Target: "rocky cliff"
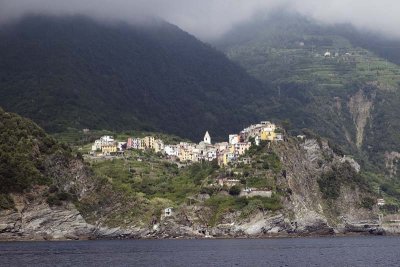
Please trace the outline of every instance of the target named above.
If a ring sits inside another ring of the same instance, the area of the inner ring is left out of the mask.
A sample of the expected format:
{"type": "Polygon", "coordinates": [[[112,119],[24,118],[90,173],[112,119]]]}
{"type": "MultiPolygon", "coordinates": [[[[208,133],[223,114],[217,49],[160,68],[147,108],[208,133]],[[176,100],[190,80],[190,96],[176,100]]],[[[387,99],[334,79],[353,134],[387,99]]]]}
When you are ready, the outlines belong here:
{"type": "MultiPolygon", "coordinates": [[[[300,140],[289,137],[283,142],[262,144],[251,148],[246,155],[251,164],[239,163],[220,169],[213,164],[203,163],[207,168],[199,164],[179,170],[176,166],[161,160],[160,176],[170,177],[163,180],[145,176],[145,172],[133,175],[130,170],[126,180],[119,181],[114,178],[121,174],[113,172],[103,176],[79,156],[75,156],[71,150],[52,139],[34,124],[13,114],[6,113],[0,110],[2,131],[0,155],[3,166],[0,172],[1,189],[0,196],[0,240],[14,240],[112,238],[225,237],[248,237],[300,235],[327,235],[350,232],[384,233],[375,196],[364,178],[359,164],[349,156],[337,155],[324,139],[316,138],[300,140]],[[237,182],[236,188],[242,188],[241,195],[231,186],[218,186],[219,179],[230,179],[237,182]],[[265,193],[258,195],[254,193],[247,196],[243,189],[249,185],[265,193]],[[163,192],[149,190],[156,184],[161,182],[169,188],[163,192]],[[164,213],[164,208],[172,207],[172,213],[164,213]],[[182,191],[175,195],[173,191],[178,189],[182,191]],[[133,187],[140,180],[140,187],[133,187]],[[17,138],[8,138],[12,135],[17,138]]],[[[393,224],[387,224],[386,231],[397,232],[393,224]]],[[[152,162],[146,172],[151,176],[154,166],[152,162]]],[[[113,168],[117,168],[118,159],[110,163],[113,168]]]]}
{"type": "Polygon", "coordinates": [[[379,227],[377,206],[363,207],[363,200],[375,197],[361,181],[358,185],[355,181],[345,180],[335,184],[339,193],[336,197],[327,198],[321,190],[321,177],[341,165],[353,170],[353,175],[357,174],[358,164],[350,158],[345,158],[335,155],[327,143],[311,139],[302,142],[294,140],[279,144],[274,144],[269,148],[277,153],[282,163],[282,172],[275,183],[286,192],[279,194],[282,208],[274,211],[256,209],[246,215],[244,210],[227,210],[221,215],[221,219],[212,224],[213,211],[206,203],[209,196],[197,196],[198,201],[190,205],[186,203],[175,207],[171,216],[162,215],[148,224],[129,223],[118,225],[113,225],[105,219],[106,214],[100,209],[108,210],[114,216],[123,216],[117,212],[126,212],[124,206],[133,207],[123,199],[113,196],[114,200],[107,203],[97,210],[88,211],[83,217],[73,203],[80,205],[89,199],[96,198],[99,191],[112,190],[107,186],[99,186],[85,165],[78,160],[72,160],[67,165],[60,159],[52,159],[49,169],[58,178],[56,184],[62,189],[76,192],[77,199],[73,201],[66,200],[54,205],[48,204],[49,186],[35,186],[27,193],[12,195],[15,205],[14,209],[0,211],[0,238],[7,240],[23,239],[34,240],[103,238],[163,238],[180,237],[193,238],[216,237],[253,237],[272,236],[327,235],[352,232],[383,233],[383,229],[379,227]]]}
{"type": "Polygon", "coordinates": [[[280,157],[283,164],[284,174],[279,177],[277,183],[288,192],[280,198],[284,207],[276,212],[266,211],[256,211],[248,216],[243,216],[243,212],[227,212],[221,222],[211,227],[205,227],[201,219],[207,216],[210,211],[200,205],[180,207],[173,216],[163,219],[160,224],[156,225],[153,232],[148,236],[157,237],[197,236],[232,237],[292,236],[305,235],[328,235],[360,232],[374,234],[383,234],[384,230],[379,225],[378,211],[377,206],[372,204],[369,208],[363,205],[366,199],[374,199],[375,197],[364,184],[349,180],[336,183],[339,196],[332,198],[326,198],[321,191],[321,176],[340,166],[345,166],[354,170],[354,175],[360,166],[351,158],[341,157],[333,153],[326,142],[319,143],[315,140],[307,140],[303,142],[292,141],[286,143],[273,145],[273,149],[280,157]]]}

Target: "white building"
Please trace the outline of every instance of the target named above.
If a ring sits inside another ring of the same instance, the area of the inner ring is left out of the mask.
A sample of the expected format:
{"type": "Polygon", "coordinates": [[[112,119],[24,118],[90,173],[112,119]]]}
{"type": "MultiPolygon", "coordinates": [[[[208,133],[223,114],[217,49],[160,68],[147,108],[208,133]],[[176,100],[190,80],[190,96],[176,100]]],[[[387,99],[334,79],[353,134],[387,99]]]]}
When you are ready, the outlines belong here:
{"type": "Polygon", "coordinates": [[[100,149],[104,146],[113,145],[115,142],[114,138],[110,136],[102,136],[100,139],[96,140],[95,141],[93,146],[92,144],[92,151],[102,150],[100,149]]]}
{"type": "Polygon", "coordinates": [[[117,147],[118,151],[124,151],[126,147],[127,143],[128,142],[118,142],[117,147]]]}
{"type": "Polygon", "coordinates": [[[94,144],[92,146],[92,151],[96,151],[101,150],[101,141],[99,140],[95,140],[94,144]]]}
{"type": "Polygon", "coordinates": [[[169,217],[173,215],[173,208],[171,207],[164,209],[164,217],[169,217]]]}
{"type": "Polygon", "coordinates": [[[268,121],[264,121],[260,123],[265,127],[263,127],[263,131],[268,132],[274,132],[276,130],[276,126],[275,124],[268,121]]]}
{"type": "Polygon", "coordinates": [[[276,137],[275,140],[278,141],[284,141],[283,136],[283,134],[279,133],[275,135],[277,136],[276,137]]]}
{"type": "Polygon", "coordinates": [[[255,145],[258,146],[260,145],[261,141],[260,135],[259,137],[258,134],[255,138],[255,145]]]}
{"type": "Polygon", "coordinates": [[[111,136],[104,136],[100,138],[101,143],[105,145],[110,145],[114,143],[115,141],[113,137],[111,136]]]}
{"type": "Polygon", "coordinates": [[[173,156],[178,157],[179,155],[179,146],[175,145],[166,145],[164,148],[164,152],[169,156],[173,156]]]}
{"type": "Polygon", "coordinates": [[[207,160],[210,161],[211,161],[217,158],[217,151],[215,149],[211,149],[207,151],[207,160]]]}
{"type": "Polygon", "coordinates": [[[204,139],[204,143],[210,145],[211,145],[211,138],[209,133],[208,130],[205,134],[204,139]]]}
{"type": "Polygon", "coordinates": [[[229,144],[234,145],[240,142],[240,136],[236,134],[232,134],[230,135],[229,136],[229,144]]]}
{"type": "Polygon", "coordinates": [[[301,140],[305,140],[306,138],[306,136],[304,135],[298,135],[297,138],[301,140]]]}
{"type": "Polygon", "coordinates": [[[227,142],[220,142],[222,143],[217,143],[213,146],[217,149],[217,152],[221,152],[225,151],[229,149],[229,143],[227,142]]]}

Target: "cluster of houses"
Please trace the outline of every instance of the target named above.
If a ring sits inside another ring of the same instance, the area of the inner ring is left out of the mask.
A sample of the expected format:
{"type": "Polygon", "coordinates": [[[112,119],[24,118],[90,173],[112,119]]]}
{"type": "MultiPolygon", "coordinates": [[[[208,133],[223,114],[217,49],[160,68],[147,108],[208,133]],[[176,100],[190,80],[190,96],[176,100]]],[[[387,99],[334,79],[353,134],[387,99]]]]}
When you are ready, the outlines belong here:
{"type": "Polygon", "coordinates": [[[118,151],[118,144],[114,139],[113,137],[109,136],[104,136],[97,140],[96,139],[92,147],[92,153],[94,153],[96,152],[103,155],[109,155],[118,151]]]}
{"type": "Polygon", "coordinates": [[[113,137],[109,136],[104,136],[97,140],[96,140],[92,146],[92,155],[96,154],[98,156],[106,156],[118,153],[123,153],[126,149],[145,150],[152,150],[156,152],[156,153],[164,151],[165,146],[163,140],[157,139],[152,136],[147,136],[143,138],[128,138],[127,142],[119,142],[115,141],[113,137]]]}
{"type": "Polygon", "coordinates": [[[116,142],[111,136],[104,136],[95,142],[92,148],[93,153],[96,151],[105,155],[109,155],[115,153],[120,153],[127,149],[140,150],[152,150],[157,153],[162,153],[172,160],[178,160],[182,162],[196,162],[217,160],[220,166],[225,166],[232,162],[242,162],[249,165],[250,161],[248,158],[242,157],[251,146],[251,141],[258,145],[263,141],[283,141],[283,135],[279,130],[276,125],[268,121],[263,121],[258,124],[252,125],[244,129],[238,134],[230,134],[228,138],[228,142],[221,142],[212,144],[211,137],[207,130],[203,140],[198,144],[187,142],[182,142],[173,145],[165,144],[162,140],[149,136],[142,138],[128,138],[127,142],[116,142]]]}

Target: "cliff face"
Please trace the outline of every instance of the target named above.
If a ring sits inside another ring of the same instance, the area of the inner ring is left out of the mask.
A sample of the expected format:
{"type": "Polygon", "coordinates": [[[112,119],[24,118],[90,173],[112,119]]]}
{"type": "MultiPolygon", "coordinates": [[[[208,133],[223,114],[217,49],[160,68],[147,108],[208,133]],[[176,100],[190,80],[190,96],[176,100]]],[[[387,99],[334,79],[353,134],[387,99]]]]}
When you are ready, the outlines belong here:
{"type": "MultiPolygon", "coordinates": [[[[132,175],[121,181],[116,180],[117,171],[104,176],[96,172],[84,160],[74,156],[71,150],[52,139],[34,124],[13,114],[0,111],[1,141],[0,157],[2,166],[0,170],[0,239],[68,239],[91,238],[156,238],[185,236],[190,237],[224,237],[278,235],[329,234],[351,231],[379,232],[376,198],[358,172],[361,168],[352,158],[337,156],[324,140],[309,139],[302,141],[291,138],[283,142],[253,146],[247,153],[252,165],[240,164],[221,169],[208,163],[199,164],[193,168],[188,167],[181,173],[173,163],[162,161],[160,176],[165,176],[164,185],[169,187],[164,193],[148,189],[157,183],[156,177],[140,176],[150,184],[143,183],[133,191],[131,180],[138,178],[132,175]],[[235,178],[244,187],[248,185],[265,191],[260,197],[240,197],[228,188],[218,186],[216,179],[228,177],[235,178]],[[166,207],[174,207],[171,217],[162,213],[166,207]],[[180,188],[180,194],[171,195],[174,188],[180,188]],[[18,140],[25,140],[26,145],[18,140]]],[[[153,162],[149,162],[148,171],[153,169],[153,162]]],[[[390,159],[394,162],[397,155],[393,154],[390,159]]],[[[109,168],[117,168],[116,164],[109,168]]]]}
{"type": "Polygon", "coordinates": [[[373,107],[373,101],[367,98],[362,90],[359,90],[354,96],[350,97],[350,100],[348,104],[349,109],[352,116],[353,120],[356,130],[356,146],[360,149],[363,143],[365,127],[367,126],[367,123],[371,116],[371,112],[373,107]]]}
{"type": "MultiPolygon", "coordinates": [[[[364,221],[376,222],[377,217],[375,208],[367,209],[362,207],[363,199],[368,197],[375,198],[366,188],[354,181],[344,180],[338,183],[322,183],[321,178],[323,176],[339,166],[348,165],[356,171],[360,167],[355,161],[349,158],[343,158],[333,153],[326,143],[318,144],[317,140],[308,140],[301,144],[279,148],[287,173],[286,183],[293,193],[285,202],[286,209],[293,214],[293,218],[299,229],[306,229],[313,225],[322,223],[340,232],[346,224],[357,223],[364,221]],[[329,185],[333,187],[329,190],[337,190],[338,196],[329,198],[323,195],[321,187],[329,185]]],[[[341,173],[337,175],[345,175],[347,174],[341,173]]]]}
{"type": "Polygon", "coordinates": [[[82,161],[75,159],[68,155],[56,154],[52,154],[43,158],[43,175],[52,179],[51,185],[35,185],[19,193],[9,193],[15,208],[6,210],[0,210],[0,239],[10,240],[19,239],[27,240],[70,239],[89,238],[95,236],[96,229],[93,225],[87,224],[85,220],[72,202],[74,197],[79,198],[83,197],[85,193],[93,188],[93,184],[89,182],[91,173],[87,166],[84,165],[82,161]]]}
{"type": "Polygon", "coordinates": [[[138,199],[127,199],[122,196],[112,192],[112,188],[94,178],[89,169],[79,160],[67,160],[56,156],[48,159],[46,165],[47,173],[54,178],[54,184],[63,191],[74,192],[77,197],[75,203],[81,206],[90,202],[90,210],[83,209],[84,217],[69,200],[52,206],[48,205],[49,186],[35,186],[30,193],[12,195],[15,205],[15,210],[3,210],[0,214],[0,239],[68,239],[91,238],[155,238],[178,237],[205,237],[209,236],[220,237],[320,234],[342,233],[359,229],[361,224],[362,231],[379,232],[376,207],[362,208],[363,199],[375,197],[365,188],[354,181],[342,181],[333,185],[337,187],[338,195],[332,198],[326,198],[321,189],[321,177],[339,166],[348,166],[355,171],[359,166],[353,159],[338,157],[326,143],[315,140],[307,140],[303,142],[291,140],[284,143],[275,144],[270,147],[279,157],[282,163],[282,173],[276,180],[277,187],[285,189],[280,198],[283,207],[277,211],[263,210],[256,210],[247,215],[242,211],[234,211],[226,210],[218,223],[210,224],[211,219],[215,215],[210,207],[206,205],[207,195],[197,196],[196,204],[184,204],[174,209],[173,216],[156,218],[154,223],[148,225],[135,222],[129,222],[122,224],[110,223],[110,217],[117,218],[128,212],[134,201],[139,204],[138,199]],[[110,198],[107,203],[102,197],[110,198]]]}
{"type": "Polygon", "coordinates": [[[272,149],[278,154],[283,164],[283,171],[281,176],[277,179],[277,183],[280,188],[285,188],[287,194],[282,194],[281,200],[283,205],[282,209],[275,211],[256,211],[244,217],[242,212],[226,212],[219,224],[207,227],[204,222],[211,216],[212,211],[200,203],[191,206],[185,205],[176,210],[172,217],[165,218],[155,225],[152,231],[147,233],[148,237],[210,236],[219,237],[236,237],[251,236],[255,237],[268,236],[307,235],[331,235],[336,233],[359,232],[382,234],[383,230],[379,227],[377,206],[373,205],[369,207],[363,207],[364,199],[375,199],[374,195],[361,183],[347,179],[346,173],[342,173],[344,179],[339,183],[335,184],[338,194],[335,198],[327,198],[321,191],[321,177],[335,169],[343,166],[353,169],[356,175],[360,167],[357,162],[348,157],[341,157],[333,153],[332,149],[324,142],[320,143],[315,140],[307,140],[301,143],[293,140],[286,143],[273,145],[272,149]]]}
{"type": "Polygon", "coordinates": [[[84,219],[76,209],[74,205],[70,203],[65,203],[59,206],[50,207],[42,196],[47,190],[46,188],[35,187],[34,192],[24,195],[13,195],[15,206],[15,210],[0,211],[0,238],[8,240],[21,239],[33,240],[60,239],[76,239],[89,237],[94,230],[94,226],[87,224],[84,219]]]}
{"type": "Polygon", "coordinates": [[[355,175],[359,166],[353,159],[336,156],[326,142],[314,140],[299,141],[291,140],[283,143],[274,144],[269,148],[277,154],[282,164],[282,171],[276,178],[276,185],[281,191],[279,198],[283,208],[274,211],[256,209],[249,213],[242,210],[225,210],[220,214],[221,219],[211,224],[216,211],[206,204],[209,195],[202,194],[195,197],[194,204],[185,203],[175,208],[171,217],[156,217],[151,224],[123,219],[125,215],[131,211],[135,205],[143,205],[143,209],[156,208],[155,202],[145,204],[137,198],[127,198],[124,194],[116,192],[104,181],[95,178],[88,167],[78,159],[68,160],[59,156],[49,157],[46,163],[47,174],[53,177],[54,183],[60,191],[73,193],[77,198],[64,200],[56,205],[49,205],[49,195],[55,194],[49,186],[35,186],[28,192],[21,194],[12,194],[16,209],[0,211],[0,239],[13,240],[18,239],[31,240],[104,238],[158,238],[181,237],[247,237],[301,235],[315,234],[322,235],[359,231],[374,233],[381,233],[378,223],[377,207],[373,206],[366,208],[362,206],[364,198],[376,198],[361,183],[351,180],[345,172],[341,173],[340,182],[333,184],[339,194],[327,198],[323,192],[321,178],[342,166],[354,171],[351,175],[355,175]],[[73,203],[75,203],[83,213],[79,212],[73,203]]]}

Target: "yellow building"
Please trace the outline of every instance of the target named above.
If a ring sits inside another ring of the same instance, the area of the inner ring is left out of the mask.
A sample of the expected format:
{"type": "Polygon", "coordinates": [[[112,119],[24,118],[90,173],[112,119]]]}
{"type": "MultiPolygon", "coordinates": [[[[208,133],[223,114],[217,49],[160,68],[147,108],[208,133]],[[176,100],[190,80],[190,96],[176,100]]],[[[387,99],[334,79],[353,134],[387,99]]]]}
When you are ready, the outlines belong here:
{"type": "Polygon", "coordinates": [[[267,123],[269,124],[265,124],[265,126],[262,130],[261,132],[260,139],[263,141],[274,141],[276,139],[276,135],[275,131],[276,129],[276,125],[271,123],[267,123]]]}
{"type": "Polygon", "coordinates": [[[236,158],[234,153],[226,152],[224,154],[223,152],[222,158],[222,162],[221,162],[223,166],[226,166],[236,158]]]}
{"type": "Polygon", "coordinates": [[[104,155],[108,155],[112,153],[116,153],[117,151],[117,146],[115,145],[103,145],[101,148],[101,150],[104,155]]]}
{"type": "Polygon", "coordinates": [[[163,141],[159,139],[157,139],[154,141],[153,148],[156,153],[161,152],[163,151],[165,146],[163,141]]]}
{"type": "Polygon", "coordinates": [[[200,161],[199,158],[199,154],[194,152],[193,152],[191,153],[190,154],[190,161],[194,162],[198,162],[200,161]]]}
{"type": "Polygon", "coordinates": [[[179,157],[180,161],[184,162],[186,161],[190,161],[192,158],[192,154],[189,150],[185,149],[181,149],[179,153],[179,157]]]}
{"type": "Polygon", "coordinates": [[[155,138],[151,136],[147,136],[142,139],[142,147],[145,149],[154,149],[155,145],[155,138]]]}
{"type": "Polygon", "coordinates": [[[223,156],[223,165],[226,165],[224,166],[228,165],[229,161],[228,157],[228,153],[224,153],[223,156]]]}

